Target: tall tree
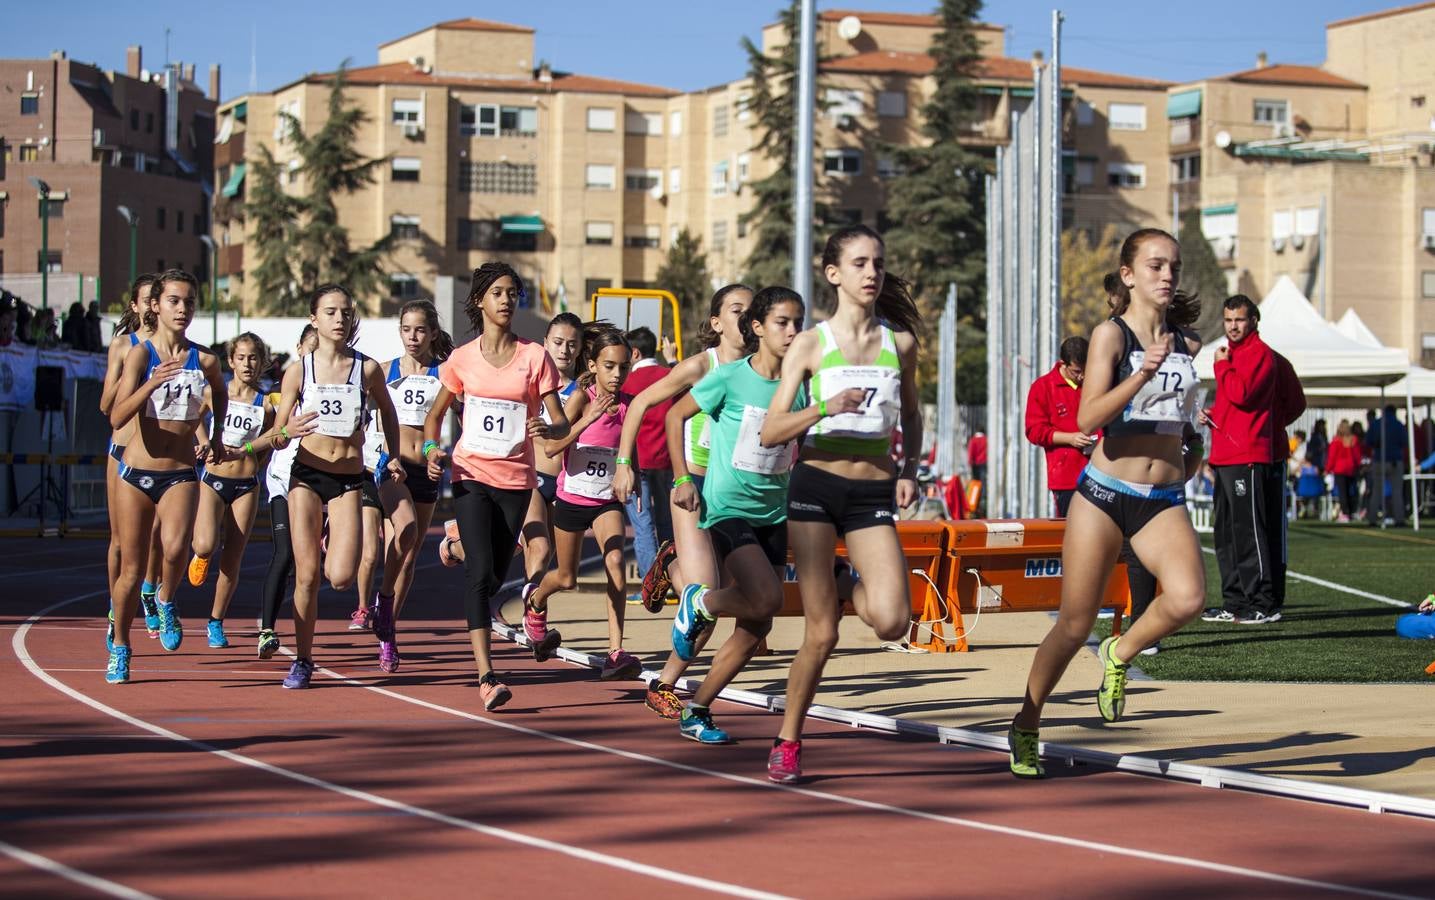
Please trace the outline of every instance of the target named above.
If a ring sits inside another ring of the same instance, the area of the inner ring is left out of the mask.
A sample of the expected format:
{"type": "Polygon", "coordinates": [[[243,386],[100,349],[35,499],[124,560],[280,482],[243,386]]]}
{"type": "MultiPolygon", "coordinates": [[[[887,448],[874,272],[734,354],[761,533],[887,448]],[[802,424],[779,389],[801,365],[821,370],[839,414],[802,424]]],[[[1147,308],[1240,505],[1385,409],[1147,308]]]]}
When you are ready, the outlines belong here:
{"type": "Polygon", "coordinates": [[[1062,337],[1076,336],[1089,337],[1095,326],[1106,319],[1111,313],[1104,287],[1104,277],[1118,266],[1120,234],[1115,225],[1108,224],[1094,242],[1085,229],[1065,229],[1061,235],[1061,294],[1063,331],[1062,337]]]}
{"type": "Polygon", "coordinates": [[[1181,289],[1188,293],[1199,293],[1202,312],[1195,328],[1204,341],[1210,341],[1222,333],[1223,303],[1229,292],[1227,278],[1201,228],[1201,211],[1193,207],[1182,213],[1180,221],[1180,239],[1183,265],[1180,284],[1181,289]]]}
{"type": "Polygon", "coordinates": [[[658,286],[671,292],[677,297],[682,314],[684,347],[689,355],[695,352],[698,327],[707,317],[709,297],[712,283],[700,237],[694,235],[685,227],[679,231],[656,275],[658,286]]]}
{"type": "MultiPolygon", "coordinates": [[[[929,52],[935,63],[933,96],[921,109],[923,142],[918,145],[883,145],[879,151],[892,159],[899,174],[888,183],[887,216],[892,223],[884,234],[888,267],[910,281],[926,321],[937,322],[950,282],[958,286],[958,320],[974,330],[973,335],[984,334],[985,222],[984,177],[990,170],[990,159],[969,149],[963,142],[973,136],[979,115],[979,95],[973,82],[981,56],[975,28],[981,7],[981,0],[941,0],[936,13],[940,26],[929,52]]],[[[979,393],[961,398],[963,402],[983,402],[985,379],[983,371],[958,374],[962,383],[983,386],[979,393]]],[[[923,380],[935,377],[936,350],[924,353],[923,380]]],[[[975,365],[977,357],[964,354],[958,365],[975,365]]]]}
{"type": "Polygon", "coordinates": [[[286,314],[293,312],[299,291],[297,276],[290,254],[297,237],[297,224],[302,206],[301,200],[284,192],[281,180],[281,169],[267,146],[260,145],[248,176],[247,196],[238,209],[249,224],[248,243],[257,260],[250,271],[261,309],[286,314]]]}

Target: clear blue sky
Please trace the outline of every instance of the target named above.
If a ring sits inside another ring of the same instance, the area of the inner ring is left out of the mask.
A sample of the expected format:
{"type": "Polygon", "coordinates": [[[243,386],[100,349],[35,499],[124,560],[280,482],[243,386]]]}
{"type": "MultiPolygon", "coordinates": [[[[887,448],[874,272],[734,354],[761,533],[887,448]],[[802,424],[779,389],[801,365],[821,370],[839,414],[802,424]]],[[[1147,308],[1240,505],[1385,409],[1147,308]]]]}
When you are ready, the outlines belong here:
{"type": "MultiPolygon", "coordinates": [[[[744,33],[756,39],[763,24],[774,20],[784,0],[725,0],[715,3],[680,0],[624,0],[599,13],[592,2],[544,0],[529,4],[436,0],[416,4],[352,0],[343,5],[299,0],[214,4],[165,0],[134,5],[95,0],[62,0],[52,3],[7,3],[0,57],[42,57],[63,48],[74,58],[122,71],[126,44],[143,44],[146,67],[156,68],[164,61],[165,29],[170,28],[170,56],[194,63],[202,86],[210,63],[221,63],[225,99],[246,92],[250,86],[251,34],[257,34],[257,87],[267,91],[313,71],[329,71],[347,56],[356,66],[374,63],[378,44],[442,20],[469,16],[535,27],[538,56],[561,70],[694,90],[739,77],[746,67],[738,41],[744,33]]],[[[1324,27],[1327,22],[1402,5],[1402,0],[1308,0],[1300,4],[1221,0],[1185,3],[1067,0],[1063,62],[1073,66],[1178,81],[1252,68],[1258,51],[1266,50],[1272,62],[1320,64],[1324,57],[1324,27]]],[[[982,19],[1008,27],[1008,55],[1021,56],[1049,47],[1051,2],[989,2],[982,19]]],[[[819,1],[818,8],[929,13],[933,5],[922,0],[819,1]]]]}

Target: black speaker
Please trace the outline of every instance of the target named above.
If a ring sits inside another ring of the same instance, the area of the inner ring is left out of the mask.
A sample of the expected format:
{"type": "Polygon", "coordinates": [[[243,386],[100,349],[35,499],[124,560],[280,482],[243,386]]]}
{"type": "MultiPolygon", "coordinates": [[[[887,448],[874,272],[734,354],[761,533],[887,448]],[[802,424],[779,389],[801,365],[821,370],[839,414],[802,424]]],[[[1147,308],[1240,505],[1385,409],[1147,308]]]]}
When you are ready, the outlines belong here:
{"type": "Polygon", "coordinates": [[[59,412],[63,410],[63,384],[64,368],[57,366],[37,366],[35,374],[35,410],[42,412],[59,412]]]}

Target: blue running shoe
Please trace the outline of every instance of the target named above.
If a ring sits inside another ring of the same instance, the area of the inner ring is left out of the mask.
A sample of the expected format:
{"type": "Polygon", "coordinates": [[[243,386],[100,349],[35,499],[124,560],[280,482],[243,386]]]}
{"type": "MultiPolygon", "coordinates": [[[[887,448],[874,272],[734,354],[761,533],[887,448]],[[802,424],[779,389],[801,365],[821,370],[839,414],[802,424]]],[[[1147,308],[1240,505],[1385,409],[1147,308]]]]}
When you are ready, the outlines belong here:
{"type": "Polygon", "coordinates": [[[730,735],[714,724],[709,708],[689,706],[682,711],[680,722],[680,731],[683,736],[700,743],[714,745],[731,743],[730,735]]]}
{"type": "Polygon", "coordinates": [[[113,607],[108,611],[108,621],[105,641],[107,652],[114,653],[115,646],[113,642],[115,629],[115,621],[113,607]]]}
{"type": "Polygon", "coordinates": [[[701,634],[712,624],[712,619],[704,615],[696,604],[708,590],[706,586],[699,584],[690,584],[683,589],[672,627],[671,636],[673,649],[681,660],[690,661],[696,654],[696,643],[701,634]]]}
{"type": "Polygon", "coordinates": [[[222,620],[210,620],[207,624],[208,647],[213,648],[226,648],[230,646],[228,639],[224,632],[222,620]]]}
{"type": "Polygon", "coordinates": [[[106,682],[110,684],[117,684],[128,683],[130,679],[130,667],[131,649],[127,646],[113,646],[110,652],[105,677],[106,682]]]}
{"type": "Polygon", "coordinates": [[[314,665],[312,661],[300,658],[296,658],[292,664],[289,673],[282,682],[282,686],[286,689],[306,689],[310,686],[314,665]]]}
{"type": "Polygon", "coordinates": [[[177,650],[182,642],[183,632],[173,602],[157,602],[160,624],[160,638],[163,649],[170,652],[177,650]]]}
{"type": "Polygon", "coordinates": [[[142,592],[140,594],[140,601],[149,638],[157,638],[161,627],[161,617],[158,609],[157,594],[142,592]]]}

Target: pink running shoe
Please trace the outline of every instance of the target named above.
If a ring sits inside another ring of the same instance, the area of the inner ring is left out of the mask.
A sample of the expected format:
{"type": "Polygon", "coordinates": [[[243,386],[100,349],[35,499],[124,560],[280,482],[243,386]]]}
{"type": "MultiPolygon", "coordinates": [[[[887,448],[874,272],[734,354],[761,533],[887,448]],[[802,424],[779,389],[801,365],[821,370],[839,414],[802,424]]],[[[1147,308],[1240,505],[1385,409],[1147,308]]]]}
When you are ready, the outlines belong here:
{"type": "Polygon", "coordinates": [[[372,611],[368,608],[361,606],[351,613],[350,622],[348,628],[351,631],[367,631],[372,629],[373,625],[372,611]]]}
{"type": "Polygon", "coordinates": [[[480,697],[486,710],[492,711],[503,705],[511,699],[512,693],[508,687],[500,682],[494,674],[491,672],[481,680],[479,685],[480,697]]]}
{"type": "Polygon", "coordinates": [[[781,784],[791,784],[801,779],[801,742],[776,739],[768,760],[768,776],[771,781],[781,784]]]}
{"type": "Polygon", "coordinates": [[[546,611],[538,611],[527,605],[523,621],[524,632],[530,643],[535,660],[542,663],[550,658],[561,641],[561,634],[556,630],[549,630],[546,625],[547,615],[546,611]]]}
{"type": "Polygon", "coordinates": [[[393,611],[394,597],[376,594],[373,606],[373,627],[379,642],[379,668],[386,673],[392,673],[398,670],[400,659],[397,649],[393,611]]]}
{"type": "Polygon", "coordinates": [[[624,649],[620,648],[610,652],[605,659],[599,677],[604,680],[623,680],[636,678],[641,672],[642,666],[638,658],[624,649]]]}

